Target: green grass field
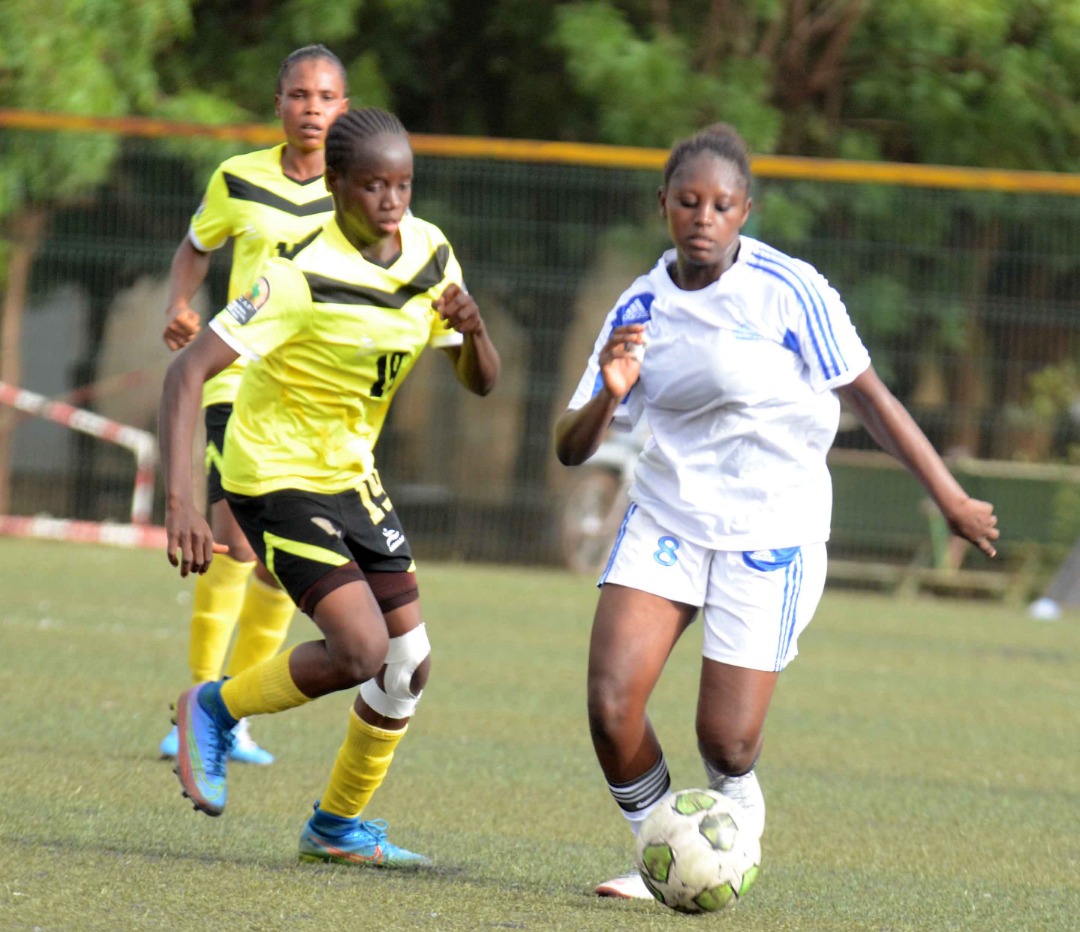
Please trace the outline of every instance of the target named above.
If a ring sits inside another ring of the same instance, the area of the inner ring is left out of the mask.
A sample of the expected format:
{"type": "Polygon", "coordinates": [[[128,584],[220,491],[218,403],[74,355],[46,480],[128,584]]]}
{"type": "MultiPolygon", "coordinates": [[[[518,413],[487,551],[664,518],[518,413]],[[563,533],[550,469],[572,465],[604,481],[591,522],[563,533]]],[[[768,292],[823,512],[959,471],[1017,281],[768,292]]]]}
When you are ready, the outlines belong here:
{"type": "MultiPolygon", "coordinates": [[[[422,596],[434,646],[434,671],[419,714],[368,814],[389,819],[393,840],[434,856],[436,868],[414,875],[298,863],[296,840],[341,741],[351,697],[344,694],[253,723],[256,737],[279,756],[273,768],[232,767],[228,811],[217,820],[193,812],[155,748],[169,724],[169,704],[185,685],[190,581],[181,581],[158,553],[18,540],[0,540],[0,930],[640,930],[702,928],[750,930],[1060,930],[1080,928],[1080,616],[1043,624],[992,602],[915,601],[829,591],[775,697],[759,771],[770,808],[761,879],[734,913],[684,918],[652,903],[601,900],[590,895],[592,884],[629,866],[630,839],[594,761],[584,717],[584,659],[595,592],[590,581],[553,571],[446,565],[421,565],[422,596]]],[[[654,700],[653,713],[677,786],[701,784],[692,728],[700,636],[693,630],[676,651],[654,700]]],[[[298,615],[292,638],[313,637],[311,622],[298,615]]]]}

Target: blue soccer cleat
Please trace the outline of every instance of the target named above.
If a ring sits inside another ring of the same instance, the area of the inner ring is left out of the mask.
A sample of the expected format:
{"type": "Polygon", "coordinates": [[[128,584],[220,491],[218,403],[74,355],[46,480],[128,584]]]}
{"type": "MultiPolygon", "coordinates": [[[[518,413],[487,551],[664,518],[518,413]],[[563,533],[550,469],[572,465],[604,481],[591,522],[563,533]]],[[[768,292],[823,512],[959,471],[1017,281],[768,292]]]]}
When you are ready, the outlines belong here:
{"type": "Polygon", "coordinates": [[[174,725],[168,733],[162,740],[159,746],[159,752],[162,758],[168,758],[173,759],[177,757],[179,740],[177,727],[174,725]]]}
{"type": "Polygon", "coordinates": [[[229,759],[237,762],[263,766],[267,766],[273,763],[275,759],[274,755],[257,744],[250,734],[247,718],[240,720],[232,731],[234,742],[229,753],[229,759]]]}
{"type": "Polygon", "coordinates": [[[191,800],[195,808],[211,816],[219,816],[225,807],[227,791],[226,784],[226,763],[234,741],[232,730],[221,728],[198,702],[199,693],[210,684],[204,683],[192,687],[181,694],[176,706],[178,738],[177,766],[175,770],[183,789],[183,795],[191,800]]]}
{"type": "Polygon", "coordinates": [[[356,818],[343,834],[322,835],[314,825],[318,818],[317,813],[306,824],[301,834],[299,846],[300,861],[318,861],[393,869],[414,869],[431,865],[431,860],[427,857],[397,846],[386,839],[387,824],[384,820],[362,821],[356,818]]]}
{"type": "MultiPolygon", "coordinates": [[[[234,742],[229,754],[229,759],[237,762],[265,766],[272,764],[275,759],[274,755],[257,744],[250,734],[247,719],[242,719],[233,730],[234,742]]],[[[179,739],[177,726],[173,726],[169,733],[163,738],[159,746],[159,753],[162,758],[175,759],[178,754],[179,739]]]]}

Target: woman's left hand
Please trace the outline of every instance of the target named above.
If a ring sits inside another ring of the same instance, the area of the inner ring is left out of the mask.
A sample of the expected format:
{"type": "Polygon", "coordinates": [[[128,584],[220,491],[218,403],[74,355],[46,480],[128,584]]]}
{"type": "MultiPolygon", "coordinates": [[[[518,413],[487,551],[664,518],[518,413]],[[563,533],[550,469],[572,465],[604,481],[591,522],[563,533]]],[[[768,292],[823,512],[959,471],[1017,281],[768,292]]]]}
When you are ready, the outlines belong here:
{"type": "Polygon", "coordinates": [[[993,542],[999,538],[1000,532],[997,526],[998,520],[994,513],[992,504],[977,499],[967,498],[951,509],[945,516],[952,532],[964,538],[976,546],[990,557],[996,556],[996,548],[993,542]]]}
{"type": "Polygon", "coordinates": [[[470,294],[455,283],[450,283],[439,298],[434,301],[432,306],[453,329],[463,334],[471,334],[479,331],[484,327],[478,306],[470,294]]]}

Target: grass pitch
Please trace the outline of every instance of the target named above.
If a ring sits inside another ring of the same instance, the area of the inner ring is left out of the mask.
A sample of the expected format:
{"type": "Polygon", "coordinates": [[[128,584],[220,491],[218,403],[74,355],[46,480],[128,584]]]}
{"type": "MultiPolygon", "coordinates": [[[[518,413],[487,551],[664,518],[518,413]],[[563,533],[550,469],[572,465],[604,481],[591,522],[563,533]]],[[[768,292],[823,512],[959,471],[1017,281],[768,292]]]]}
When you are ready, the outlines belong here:
{"type": "MultiPolygon", "coordinates": [[[[734,913],[684,918],[653,904],[593,898],[591,885],[629,867],[631,842],[593,758],[584,715],[585,655],[595,592],[590,581],[551,570],[422,564],[421,591],[434,649],[432,681],[388,779],[366,814],[389,820],[392,840],[434,856],[436,868],[414,875],[297,862],[298,833],[324,783],[345,727],[350,695],[340,694],[252,724],[258,740],[279,756],[274,767],[231,767],[229,809],[217,820],[192,811],[156,747],[169,726],[169,704],[185,685],[190,588],[156,552],[0,539],[0,930],[537,930],[669,930],[683,927],[749,930],[1070,930],[1080,928],[1080,615],[1044,624],[995,603],[890,599],[829,591],[776,693],[759,770],[769,807],[761,878],[734,913]]],[[[677,787],[701,784],[692,728],[700,636],[693,628],[675,653],[654,698],[653,713],[677,787]]],[[[292,640],[310,639],[316,629],[298,614],[292,640]]]]}

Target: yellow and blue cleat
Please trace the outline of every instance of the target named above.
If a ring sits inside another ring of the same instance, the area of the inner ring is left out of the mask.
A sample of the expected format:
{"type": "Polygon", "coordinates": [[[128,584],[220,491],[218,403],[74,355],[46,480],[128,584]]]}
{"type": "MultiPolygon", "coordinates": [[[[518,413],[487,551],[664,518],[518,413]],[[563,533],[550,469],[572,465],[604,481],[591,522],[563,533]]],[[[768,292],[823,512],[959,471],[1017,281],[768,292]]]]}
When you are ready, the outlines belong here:
{"type": "Polygon", "coordinates": [[[299,855],[301,861],[318,861],[393,869],[415,869],[428,866],[432,863],[429,858],[392,844],[387,838],[387,823],[383,820],[362,821],[358,819],[328,818],[316,808],[316,813],[306,824],[300,836],[299,855]],[[333,823],[333,834],[325,834],[327,821],[333,823]]]}

